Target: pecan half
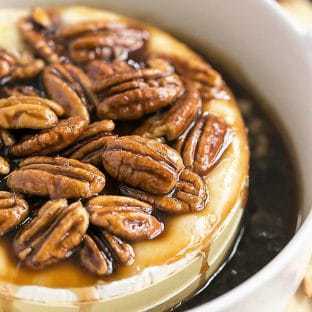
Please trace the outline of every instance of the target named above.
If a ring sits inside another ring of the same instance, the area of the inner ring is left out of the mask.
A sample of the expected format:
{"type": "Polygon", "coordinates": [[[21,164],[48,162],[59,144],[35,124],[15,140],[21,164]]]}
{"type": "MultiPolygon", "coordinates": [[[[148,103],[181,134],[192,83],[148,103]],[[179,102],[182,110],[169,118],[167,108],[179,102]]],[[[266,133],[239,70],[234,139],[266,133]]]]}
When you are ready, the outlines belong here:
{"type": "Polygon", "coordinates": [[[96,99],[91,90],[91,83],[87,75],[79,68],[70,64],[55,64],[45,68],[43,75],[43,83],[49,97],[56,101],[64,107],[67,116],[79,116],[89,121],[89,115],[88,110],[91,112],[96,103],[96,99]]]}
{"type": "Polygon", "coordinates": [[[133,29],[118,27],[110,29],[106,29],[96,33],[91,33],[80,36],[72,41],[69,45],[69,55],[72,60],[77,63],[85,63],[96,59],[100,59],[110,61],[117,59],[120,60],[126,60],[129,53],[136,51],[142,48],[148,37],[148,32],[137,29],[133,29]]]}
{"type": "Polygon", "coordinates": [[[3,191],[0,191],[0,236],[2,236],[8,232],[13,229],[23,221],[25,220],[29,212],[29,208],[27,203],[21,195],[3,191]]]}
{"type": "Polygon", "coordinates": [[[3,85],[9,82],[20,80],[24,80],[31,79],[35,77],[43,70],[44,66],[44,61],[30,57],[23,59],[19,60],[12,54],[3,49],[0,49],[0,84],[3,85]]]}
{"type": "Polygon", "coordinates": [[[41,196],[48,196],[53,199],[62,198],[72,198],[91,197],[102,191],[105,185],[105,177],[98,169],[93,166],[76,160],[59,157],[33,157],[23,160],[20,164],[20,168],[14,171],[8,176],[7,183],[8,187],[15,191],[30,194],[41,196]]]}
{"type": "Polygon", "coordinates": [[[142,68],[138,65],[136,66],[132,66],[127,62],[115,60],[114,62],[101,62],[97,72],[92,68],[100,62],[92,62],[87,66],[88,74],[92,76],[94,74],[102,76],[103,78],[101,81],[99,78],[93,86],[94,92],[102,92],[106,91],[106,93],[111,94],[115,93],[119,91],[126,91],[129,86],[134,88],[140,86],[140,82],[142,82],[142,78],[151,79],[155,79],[165,77],[174,73],[174,68],[167,62],[161,59],[153,59],[148,60],[147,64],[147,68],[142,68]],[[111,91],[110,88],[114,88],[111,91]]]}
{"type": "Polygon", "coordinates": [[[148,119],[136,130],[134,134],[141,135],[147,137],[155,138],[166,137],[167,140],[171,141],[177,139],[180,135],[186,131],[197,116],[201,109],[202,103],[200,95],[197,89],[193,83],[188,82],[185,84],[186,90],[185,94],[176,101],[176,102],[167,112],[153,116],[148,119]]]}
{"type": "Polygon", "coordinates": [[[131,245],[127,244],[117,237],[108,233],[104,231],[94,229],[86,235],[84,239],[84,243],[83,247],[80,252],[80,261],[83,266],[92,273],[101,276],[107,276],[111,274],[115,271],[118,264],[125,265],[131,265],[134,261],[134,251],[131,245]]]}
{"type": "Polygon", "coordinates": [[[188,213],[200,211],[204,209],[208,198],[208,194],[206,186],[202,178],[195,173],[187,169],[184,169],[181,174],[175,189],[170,195],[156,195],[124,186],[120,186],[121,193],[127,196],[130,196],[151,204],[154,208],[172,214],[188,213]]]}
{"type": "Polygon", "coordinates": [[[0,175],[5,175],[9,173],[10,171],[10,166],[7,160],[1,156],[0,157],[0,175]]]}
{"type": "Polygon", "coordinates": [[[69,205],[65,199],[61,199],[48,202],[40,208],[39,212],[28,224],[23,227],[14,240],[14,249],[17,256],[25,265],[33,269],[40,269],[69,257],[73,254],[74,250],[81,242],[87,230],[89,223],[89,218],[86,210],[79,201],[69,205]]]}
{"type": "Polygon", "coordinates": [[[192,81],[196,84],[204,102],[208,102],[212,99],[229,99],[230,97],[228,93],[225,88],[225,85],[220,74],[216,71],[208,64],[204,62],[198,63],[195,64],[178,58],[169,58],[169,59],[174,65],[177,72],[186,79],[188,79],[192,81]]]}
{"type": "Polygon", "coordinates": [[[184,167],[181,157],[177,152],[168,146],[151,139],[148,139],[137,136],[126,136],[118,138],[106,137],[106,147],[102,154],[102,158],[103,166],[110,175],[119,181],[140,189],[157,194],[164,194],[170,192],[176,185],[180,173],[184,167]]]}
{"type": "Polygon", "coordinates": [[[195,172],[202,176],[207,174],[212,167],[216,164],[232,141],[232,132],[224,121],[220,118],[210,114],[208,114],[201,117],[190,131],[182,138],[181,137],[176,146],[182,157],[186,167],[191,169],[195,172]]]}
{"type": "Polygon", "coordinates": [[[223,82],[222,83],[222,78],[219,73],[212,68],[209,64],[203,62],[194,64],[190,62],[184,61],[180,59],[175,59],[177,60],[173,60],[173,62],[179,74],[198,82],[206,86],[214,87],[215,86],[221,86],[223,82]]]}
{"type": "Polygon", "coordinates": [[[37,54],[48,62],[51,63],[59,62],[60,58],[57,52],[57,48],[55,43],[51,36],[51,31],[55,28],[58,21],[55,11],[48,10],[44,12],[43,9],[36,9],[32,11],[31,16],[25,17],[20,20],[18,24],[19,29],[24,40],[29,44],[36,54],[37,54]]]}
{"type": "Polygon", "coordinates": [[[97,166],[100,166],[102,162],[102,152],[106,145],[106,137],[110,136],[115,126],[112,120],[103,120],[101,121],[92,123],[88,127],[80,137],[78,141],[72,146],[67,149],[63,154],[67,157],[79,160],[93,164],[97,166]]]}
{"type": "Polygon", "coordinates": [[[58,104],[52,101],[42,98],[38,97],[24,96],[20,96],[16,97],[11,97],[0,100],[0,124],[2,128],[9,129],[19,129],[23,128],[38,129],[45,129],[50,128],[56,125],[58,121],[58,116],[61,116],[64,112],[62,107],[58,104]]]}
{"type": "Polygon", "coordinates": [[[54,127],[50,129],[42,131],[38,134],[26,138],[10,147],[10,153],[15,156],[22,157],[33,155],[46,155],[57,152],[62,150],[74,142],[82,134],[84,130],[87,126],[87,121],[78,116],[66,119],[60,122],[54,127]]]}
{"type": "Polygon", "coordinates": [[[154,112],[173,103],[184,91],[183,85],[178,76],[173,73],[173,69],[167,61],[155,60],[149,60],[149,67],[141,69],[136,69],[129,66],[128,70],[120,73],[116,72],[94,85],[94,91],[102,93],[103,99],[97,106],[97,113],[101,118],[120,119],[137,119],[141,117],[145,114],[154,112]]]}
{"type": "Polygon", "coordinates": [[[129,197],[106,195],[104,196],[100,196],[90,199],[87,204],[87,209],[90,215],[90,222],[94,225],[98,226],[114,235],[130,241],[148,240],[153,239],[162,233],[164,228],[163,223],[159,222],[155,217],[151,215],[152,207],[148,204],[129,197]]]}

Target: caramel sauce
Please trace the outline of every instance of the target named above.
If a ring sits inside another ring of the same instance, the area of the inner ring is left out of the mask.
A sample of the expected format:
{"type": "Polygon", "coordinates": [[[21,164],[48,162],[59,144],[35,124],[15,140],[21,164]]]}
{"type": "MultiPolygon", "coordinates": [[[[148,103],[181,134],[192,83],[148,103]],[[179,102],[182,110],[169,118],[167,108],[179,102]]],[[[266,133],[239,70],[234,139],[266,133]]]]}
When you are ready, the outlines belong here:
{"type": "MultiPolygon", "coordinates": [[[[0,275],[0,281],[12,283],[16,285],[36,285],[54,288],[71,288],[84,287],[121,280],[134,275],[148,268],[171,263],[183,257],[191,251],[198,248],[208,250],[212,233],[226,217],[242,194],[241,193],[245,186],[248,169],[248,153],[243,152],[245,147],[243,129],[240,125],[236,130],[237,140],[233,142],[235,148],[231,146],[225,153],[220,161],[206,179],[206,183],[210,192],[210,198],[207,208],[195,214],[188,214],[177,216],[165,216],[165,232],[154,240],[134,243],[136,258],[134,265],[127,267],[121,267],[110,277],[102,278],[92,275],[81,268],[76,258],[69,259],[55,265],[39,271],[30,270],[19,264],[13,255],[12,244],[13,236],[0,241],[0,266],[2,260],[2,267],[0,275]],[[233,172],[232,178],[237,183],[229,183],[228,169],[233,172]],[[245,168],[241,163],[246,164],[245,168]]],[[[221,114],[235,104],[231,101],[217,102],[210,107],[211,111],[221,114]]],[[[239,118],[234,113],[233,117],[240,123],[239,118]]]]}
{"type": "MultiPolygon", "coordinates": [[[[147,257],[141,253],[141,248],[154,242],[144,242],[135,244],[134,247],[136,255],[136,260],[134,264],[128,267],[122,266],[111,276],[107,277],[99,277],[91,274],[82,268],[76,256],[41,270],[35,271],[21,265],[15,256],[12,247],[12,243],[13,235],[9,235],[4,239],[0,239],[0,284],[4,282],[19,285],[34,285],[55,288],[75,288],[93,286],[99,283],[108,283],[130,277],[140,272],[149,267],[159,266],[164,264],[173,262],[183,257],[183,250],[187,244],[183,240],[174,242],[172,249],[167,249],[162,252],[155,253],[152,257],[147,257]]],[[[174,226],[174,220],[171,218],[167,218],[166,223],[167,231],[155,241],[159,247],[169,239],[170,240],[171,233],[170,228],[174,226]]],[[[207,264],[202,270],[203,272],[209,268],[207,264]]]]}

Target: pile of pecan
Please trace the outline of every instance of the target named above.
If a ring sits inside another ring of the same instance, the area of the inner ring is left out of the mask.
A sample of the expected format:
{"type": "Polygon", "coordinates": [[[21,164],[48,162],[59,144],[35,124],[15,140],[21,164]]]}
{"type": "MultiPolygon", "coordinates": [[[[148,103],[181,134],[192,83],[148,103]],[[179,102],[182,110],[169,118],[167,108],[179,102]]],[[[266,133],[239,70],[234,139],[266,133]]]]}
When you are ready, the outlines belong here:
{"type": "Polygon", "coordinates": [[[2,49],[0,56],[0,176],[5,183],[0,192],[0,236],[13,235],[13,247],[18,261],[30,268],[41,269],[72,256],[79,258],[82,266],[92,273],[101,276],[112,274],[120,265],[131,265],[135,258],[132,242],[154,239],[163,233],[165,216],[200,211],[206,207],[209,196],[204,179],[231,143],[232,131],[222,118],[203,110],[203,104],[226,94],[221,77],[208,65],[195,66],[182,61],[148,51],[149,34],[143,28],[100,20],[65,25],[56,10],[36,8],[18,22],[21,36],[32,52],[16,55],[2,49]],[[45,202],[40,208],[37,203],[45,202]]]}

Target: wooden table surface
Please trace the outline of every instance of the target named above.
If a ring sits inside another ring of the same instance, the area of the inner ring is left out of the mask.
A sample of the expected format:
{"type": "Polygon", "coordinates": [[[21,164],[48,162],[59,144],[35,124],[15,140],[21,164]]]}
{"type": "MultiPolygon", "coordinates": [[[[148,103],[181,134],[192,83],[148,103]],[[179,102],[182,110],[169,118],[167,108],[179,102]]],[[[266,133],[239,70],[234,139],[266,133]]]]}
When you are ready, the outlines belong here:
{"type": "MultiPolygon", "coordinates": [[[[303,26],[308,27],[312,30],[312,0],[278,0],[284,10],[297,22],[303,26]]],[[[292,299],[286,312],[312,312],[312,262],[311,265],[304,281],[294,297],[292,299]],[[309,294],[310,298],[306,295],[309,294]]]]}
{"type": "Polygon", "coordinates": [[[312,310],[312,264],[311,264],[306,276],[305,279],[295,295],[292,299],[289,304],[289,306],[286,312],[311,312],[312,310]]]}

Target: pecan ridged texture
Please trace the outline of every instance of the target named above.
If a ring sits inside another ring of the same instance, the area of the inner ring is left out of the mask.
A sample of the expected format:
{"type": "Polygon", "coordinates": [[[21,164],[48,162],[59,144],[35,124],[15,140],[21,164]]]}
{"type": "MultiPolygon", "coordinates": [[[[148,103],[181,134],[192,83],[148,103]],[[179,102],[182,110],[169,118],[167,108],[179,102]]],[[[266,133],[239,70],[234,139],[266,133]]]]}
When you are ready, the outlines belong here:
{"type": "Polygon", "coordinates": [[[41,57],[45,60],[50,63],[55,63],[60,61],[60,57],[57,52],[57,47],[55,42],[51,35],[56,27],[59,21],[56,12],[50,10],[45,11],[37,8],[33,10],[31,15],[23,18],[19,21],[18,26],[22,37],[25,41],[32,49],[37,55],[41,57]]]}
{"type": "Polygon", "coordinates": [[[112,274],[117,269],[118,265],[131,265],[134,261],[134,257],[135,257],[133,248],[129,245],[116,236],[110,234],[104,231],[96,229],[92,229],[84,238],[84,243],[79,255],[81,264],[90,272],[99,276],[107,276],[112,274]]]}
{"type": "Polygon", "coordinates": [[[148,204],[133,198],[123,196],[103,195],[105,196],[100,196],[90,199],[87,205],[87,209],[90,215],[90,223],[103,229],[116,236],[129,241],[136,241],[153,239],[161,234],[164,229],[164,225],[153,216],[151,215],[152,207],[148,204]]]}
{"type": "Polygon", "coordinates": [[[85,66],[86,70],[86,73],[93,83],[93,87],[95,91],[100,92],[101,88],[102,81],[117,74],[121,74],[127,72],[131,70],[131,68],[127,62],[117,60],[111,63],[112,62],[107,62],[99,60],[96,60],[89,63],[85,66]]]}
{"type": "Polygon", "coordinates": [[[33,157],[23,160],[20,164],[20,168],[10,173],[7,180],[8,187],[14,191],[40,196],[48,196],[52,199],[67,198],[87,198],[93,196],[102,191],[105,185],[105,177],[96,167],[76,160],[59,157],[45,157],[33,157]]]}
{"type": "Polygon", "coordinates": [[[74,63],[86,63],[96,59],[99,59],[107,61],[118,60],[126,60],[130,53],[137,51],[143,48],[145,42],[148,38],[148,33],[144,30],[121,27],[111,27],[95,32],[90,32],[72,39],[68,46],[69,56],[74,63]]]}
{"type": "Polygon", "coordinates": [[[229,127],[222,118],[216,116],[211,114],[206,114],[200,118],[185,136],[179,139],[176,145],[177,150],[179,151],[183,159],[183,161],[186,167],[191,169],[195,172],[202,176],[207,175],[209,171],[219,160],[232,141],[233,134],[229,127]]]}
{"type": "Polygon", "coordinates": [[[179,77],[174,73],[174,69],[170,64],[163,60],[157,59],[150,59],[147,63],[148,67],[136,69],[130,66],[122,72],[117,72],[107,76],[107,78],[99,82],[94,85],[94,91],[100,93],[101,100],[97,106],[97,112],[100,118],[104,118],[128,120],[141,118],[143,115],[154,112],[173,103],[177,98],[183,94],[184,90],[183,84],[179,77]]]}
{"type": "Polygon", "coordinates": [[[178,58],[169,58],[175,66],[177,72],[183,77],[192,81],[196,84],[201,96],[204,103],[208,103],[211,99],[223,99],[228,100],[230,97],[229,93],[226,91],[225,84],[220,74],[216,71],[208,64],[204,62],[199,63],[195,63],[182,60],[178,58]]]}
{"type": "Polygon", "coordinates": [[[119,181],[140,189],[157,194],[166,194],[173,190],[178,180],[180,174],[184,167],[183,162],[180,156],[175,150],[164,144],[158,142],[152,139],[143,138],[139,136],[126,136],[117,138],[111,137],[106,137],[106,147],[102,154],[102,162],[105,169],[111,176],[119,181]]]}
{"type": "Polygon", "coordinates": [[[27,218],[29,212],[29,208],[27,203],[22,196],[17,194],[4,191],[0,191],[0,236],[2,236],[8,232],[13,229],[27,218]]]}
{"type": "Polygon", "coordinates": [[[66,116],[79,116],[89,121],[89,110],[91,113],[96,103],[96,98],[91,89],[91,82],[86,74],[78,67],[71,64],[54,64],[46,67],[43,73],[43,83],[49,97],[57,102],[64,107],[66,116]]]}
{"type": "Polygon", "coordinates": [[[75,144],[69,147],[63,154],[64,156],[75,159],[80,160],[84,162],[90,163],[97,166],[100,166],[102,161],[102,153],[106,145],[106,137],[111,136],[115,126],[113,121],[109,120],[103,120],[101,121],[95,122],[89,125],[88,127],[79,138],[75,144]]]}
{"type": "Polygon", "coordinates": [[[7,129],[21,129],[25,128],[34,129],[45,129],[50,128],[54,126],[58,123],[58,117],[62,116],[64,112],[63,108],[58,104],[54,102],[44,98],[28,96],[22,96],[14,97],[15,96],[3,99],[0,100],[0,124],[2,128],[7,129]]]}
{"type": "Polygon", "coordinates": [[[86,210],[79,201],[68,206],[67,200],[63,199],[59,199],[48,202],[40,208],[37,215],[27,224],[23,227],[14,240],[14,249],[17,256],[24,265],[33,269],[41,269],[45,267],[58,262],[71,256],[76,248],[81,242],[88,228],[89,222],[88,214],[86,210]]]}
{"type": "Polygon", "coordinates": [[[61,121],[54,127],[29,137],[27,137],[23,140],[11,146],[9,150],[11,154],[15,156],[22,157],[34,155],[46,155],[54,153],[62,150],[77,140],[87,126],[87,121],[78,116],[76,117],[72,117],[61,121]]]}
{"type": "Polygon", "coordinates": [[[101,276],[106,276],[110,275],[115,271],[116,265],[111,253],[106,243],[106,241],[101,234],[92,233],[85,235],[84,239],[83,246],[79,254],[80,262],[82,266],[90,272],[96,275],[101,276]]]}
{"type": "Polygon", "coordinates": [[[13,82],[22,80],[26,80],[34,78],[43,70],[44,66],[44,62],[39,59],[34,59],[30,56],[24,57],[22,56],[20,60],[15,56],[4,49],[0,49],[0,84],[3,85],[9,82],[13,82]]]}
{"type": "Polygon", "coordinates": [[[181,174],[178,182],[174,191],[167,195],[156,195],[139,190],[127,187],[128,186],[121,186],[120,190],[123,195],[129,196],[151,204],[156,209],[172,214],[176,214],[196,212],[203,210],[207,204],[208,198],[208,192],[204,181],[200,176],[188,169],[184,169],[181,174]]]}
{"type": "Polygon", "coordinates": [[[168,140],[171,141],[176,139],[187,130],[192,123],[196,118],[200,111],[202,106],[202,103],[200,95],[197,89],[194,84],[189,81],[185,83],[185,94],[179,98],[176,102],[167,112],[153,116],[146,120],[134,133],[135,134],[147,137],[154,138],[159,138],[164,137],[168,140]]]}

